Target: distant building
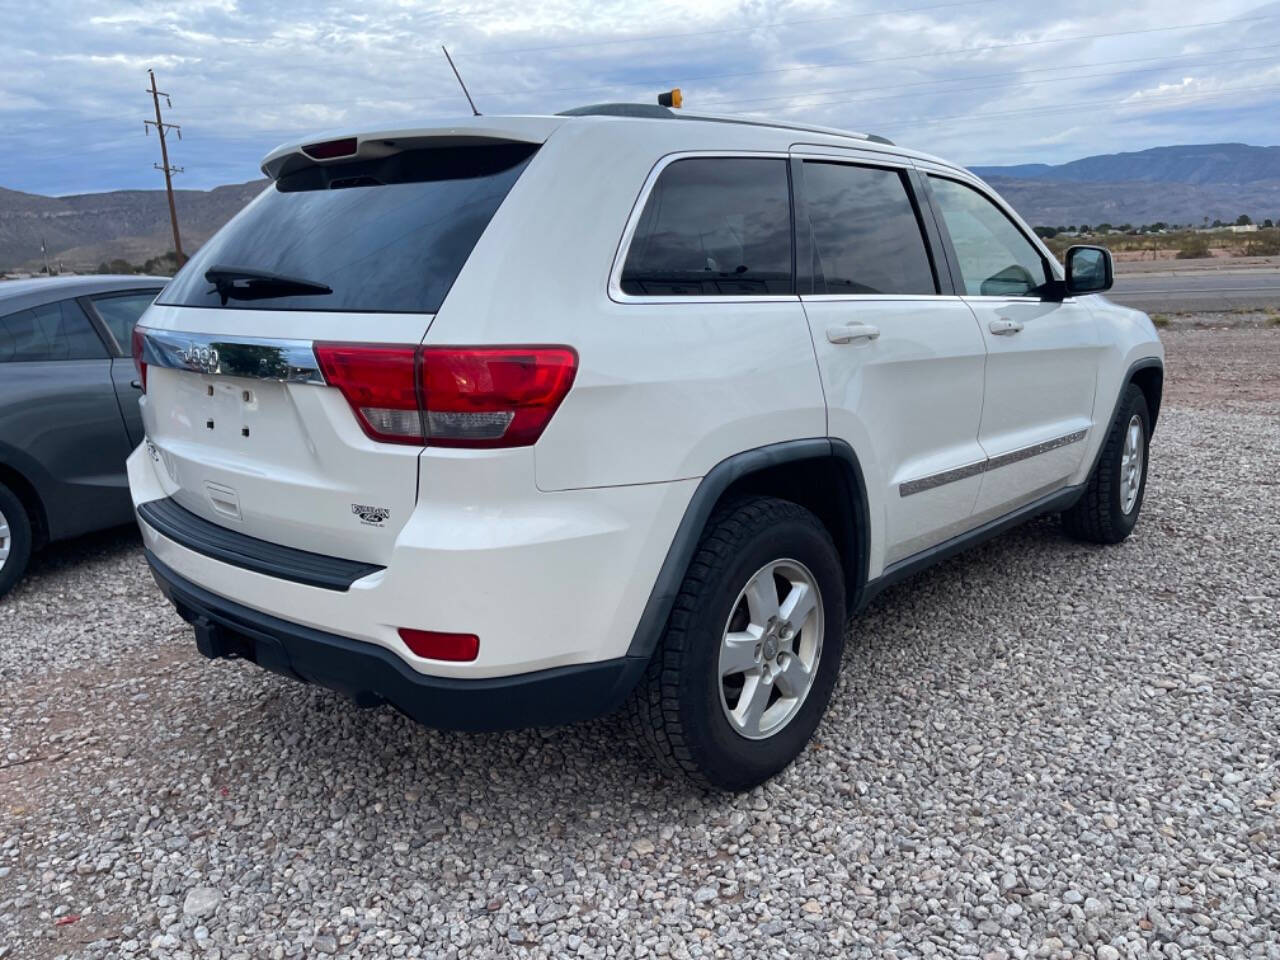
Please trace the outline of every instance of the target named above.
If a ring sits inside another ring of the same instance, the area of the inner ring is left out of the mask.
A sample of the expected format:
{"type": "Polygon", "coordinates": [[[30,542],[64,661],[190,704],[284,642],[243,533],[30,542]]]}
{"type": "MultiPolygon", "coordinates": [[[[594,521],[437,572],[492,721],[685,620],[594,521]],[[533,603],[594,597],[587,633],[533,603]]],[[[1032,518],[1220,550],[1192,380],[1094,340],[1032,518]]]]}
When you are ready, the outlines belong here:
{"type": "Polygon", "coordinates": [[[1258,224],[1248,224],[1246,225],[1231,225],[1226,228],[1229,232],[1237,234],[1258,232],[1259,228],[1258,224]]]}

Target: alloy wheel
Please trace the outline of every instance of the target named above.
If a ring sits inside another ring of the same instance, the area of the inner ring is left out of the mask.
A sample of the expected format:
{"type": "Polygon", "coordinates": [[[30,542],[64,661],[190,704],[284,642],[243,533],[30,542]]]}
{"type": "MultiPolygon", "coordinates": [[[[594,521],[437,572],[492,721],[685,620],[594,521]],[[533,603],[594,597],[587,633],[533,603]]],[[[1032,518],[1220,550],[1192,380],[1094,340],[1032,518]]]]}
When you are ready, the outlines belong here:
{"type": "Polygon", "coordinates": [[[799,561],[782,559],[767,563],[750,578],[735,602],[725,628],[719,652],[719,685],[722,710],[734,730],[744,738],[758,740],[774,736],[796,716],[813,685],[821,657],[824,626],[822,600],[815,576],[799,561]]]}
{"type": "Polygon", "coordinates": [[[1137,501],[1142,481],[1143,459],[1143,428],[1141,418],[1135,413],[1131,418],[1126,430],[1124,445],[1121,458],[1121,486],[1120,491],[1122,512],[1126,515],[1131,513],[1137,501]]]}

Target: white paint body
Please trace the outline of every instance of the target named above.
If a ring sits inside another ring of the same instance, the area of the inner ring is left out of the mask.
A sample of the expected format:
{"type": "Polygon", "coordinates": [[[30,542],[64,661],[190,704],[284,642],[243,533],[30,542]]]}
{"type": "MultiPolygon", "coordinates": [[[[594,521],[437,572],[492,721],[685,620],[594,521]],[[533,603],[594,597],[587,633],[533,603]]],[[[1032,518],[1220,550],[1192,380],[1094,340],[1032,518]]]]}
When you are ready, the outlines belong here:
{"type": "Polygon", "coordinates": [[[611,281],[645,185],[665,157],[706,152],[787,156],[796,149],[912,170],[941,171],[991,192],[966,172],[912,151],[846,136],[757,124],[598,117],[472,119],[413,135],[506,137],[543,143],[478,242],[437,314],[380,314],[377,324],[336,313],[153,306],[141,321],[150,330],[238,337],[467,345],[537,343],[572,345],[580,357],[575,385],[535,447],[490,451],[387,445],[367,438],[338,390],[324,385],[248,380],[152,368],[142,408],[148,439],[128,460],[134,504],[166,497],[215,524],[274,543],[386,567],[340,593],[251,572],[191,551],[141,523],[145,544],[169,568],[206,590],[282,619],[386,646],[423,674],[484,678],[623,656],[699,480],[728,456],[783,441],[832,436],[852,446],[866,478],[870,548],[866,576],[1087,476],[1131,363],[1163,352],[1147,317],[1094,296],[1053,303],[1030,298],[825,296],[660,299],[625,297],[611,281]],[[477,634],[482,642],[474,663],[418,659],[399,641],[397,626],[477,634]],[[1082,440],[907,497],[899,485],[1081,431],[1082,440]],[[879,338],[838,344],[827,339],[829,326],[874,324],[879,338]],[[351,513],[352,502],[388,507],[385,527],[365,527],[351,513]],[[988,324],[1005,317],[1024,324],[1017,336],[994,336],[988,324]]]}

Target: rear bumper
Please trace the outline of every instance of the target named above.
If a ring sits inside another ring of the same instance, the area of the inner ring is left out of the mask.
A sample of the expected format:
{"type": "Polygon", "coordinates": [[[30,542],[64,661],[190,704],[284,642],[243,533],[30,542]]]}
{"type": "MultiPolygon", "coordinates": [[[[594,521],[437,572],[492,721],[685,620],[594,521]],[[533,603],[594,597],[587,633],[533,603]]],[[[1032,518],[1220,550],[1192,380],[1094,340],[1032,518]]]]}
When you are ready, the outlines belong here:
{"type": "Polygon", "coordinates": [[[389,704],[419,723],[436,728],[475,731],[509,729],[567,724],[608,713],[620,705],[646,668],[645,658],[628,657],[494,678],[461,679],[423,675],[409,667],[402,659],[382,646],[325,632],[264,614],[212,593],[177,575],[148,550],[147,558],[157,584],[183,618],[194,626],[198,650],[208,658],[234,657],[246,659],[276,673],[344,693],[362,707],[389,704]]]}

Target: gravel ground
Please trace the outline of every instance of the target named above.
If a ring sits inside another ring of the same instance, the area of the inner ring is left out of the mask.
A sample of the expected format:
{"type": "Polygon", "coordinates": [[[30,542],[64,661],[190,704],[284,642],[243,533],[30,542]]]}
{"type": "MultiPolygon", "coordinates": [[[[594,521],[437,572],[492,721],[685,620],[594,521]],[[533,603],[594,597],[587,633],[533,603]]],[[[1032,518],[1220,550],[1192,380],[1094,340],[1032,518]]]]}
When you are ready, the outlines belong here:
{"type": "Polygon", "coordinates": [[[524,956],[1179,957],[1280,957],[1280,417],[1280,331],[1169,333],[1171,384],[1156,438],[1144,518],[1127,544],[1103,549],[1068,542],[1053,519],[1039,521],[891,590],[853,625],[843,676],[816,742],[783,777],[745,796],[712,798],[654,774],[614,719],[553,731],[467,736],[422,730],[388,710],[359,711],[338,696],[287,682],[245,664],[199,660],[187,631],[152,589],[134,534],[110,533],[51,550],[0,613],[0,959],[68,957],[524,956]]]}

